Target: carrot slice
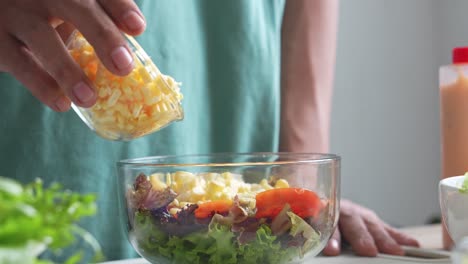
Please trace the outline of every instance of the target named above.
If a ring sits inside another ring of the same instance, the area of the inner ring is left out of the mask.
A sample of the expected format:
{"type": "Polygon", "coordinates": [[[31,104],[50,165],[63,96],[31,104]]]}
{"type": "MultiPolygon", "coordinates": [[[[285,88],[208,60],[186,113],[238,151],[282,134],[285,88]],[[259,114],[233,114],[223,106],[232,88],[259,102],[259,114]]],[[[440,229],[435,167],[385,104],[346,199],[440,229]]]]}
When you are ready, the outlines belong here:
{"type": "Polygon", "coordinates": [[[256,206],[257,210],[256,214],[256,218],[274,218],[283,208],[287,204],[289,204],[293,213],[294,213],[302,218],[309,217],[315,217],[323,207],[318,196],[315,192],[301,188],[277,188],[258,193],[256,196],[256,206]]]}
{"type": "Polygon", "coordinates": [[[194,213],[196,218],[206,218],[218,213],[220,214],[228,212],[233,202],[230,200],[215,200],[217,201],[212,201],[199,204],[197,209],[196,209],[194,213]]]}

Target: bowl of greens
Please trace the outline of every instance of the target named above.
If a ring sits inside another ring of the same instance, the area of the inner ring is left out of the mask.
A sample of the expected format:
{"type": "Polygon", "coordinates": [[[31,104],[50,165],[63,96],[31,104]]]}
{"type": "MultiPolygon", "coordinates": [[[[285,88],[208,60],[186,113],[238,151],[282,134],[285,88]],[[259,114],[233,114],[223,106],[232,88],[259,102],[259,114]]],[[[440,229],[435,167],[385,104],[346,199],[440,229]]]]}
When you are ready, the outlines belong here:
{"type": "Polygon", "coordinates": [[[464,175],[450,177],[440,180],[439,185],[439,196],[442,218],[450,236],[455,243],[461,242],[462,238],[468,237],[468,209],[467,205],[468,201],[468,172],[464,175]]]}
{"type": "Polygon", "coordinates": [[[148,157],[118,161],[119,206],[130,243],[141,256],[152,263],[294,263],[319,254],[326,244],[336,227],[339,213],[340,183],[340,157],[332,154],[266,153],[234,154],[221,154],[148,157]]]}

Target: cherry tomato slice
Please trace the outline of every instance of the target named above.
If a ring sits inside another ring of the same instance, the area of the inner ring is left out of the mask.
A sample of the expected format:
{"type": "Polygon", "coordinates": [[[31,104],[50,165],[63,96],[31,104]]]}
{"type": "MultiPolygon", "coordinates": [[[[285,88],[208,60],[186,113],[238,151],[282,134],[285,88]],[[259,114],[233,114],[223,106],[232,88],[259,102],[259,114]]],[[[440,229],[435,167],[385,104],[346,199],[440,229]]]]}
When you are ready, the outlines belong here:
{"type": "Polygon", "coordinates": [[[258,193],[256,196],[256,206],[257,210],[256,214],[256,218],[274,218],[283,208],[288,203],[291,207],[292,212],[302,218],[311,217],[315,217],[322,208],[322,204],[318,195],[314,192],[301,188],[277,188],[258,193]]]}

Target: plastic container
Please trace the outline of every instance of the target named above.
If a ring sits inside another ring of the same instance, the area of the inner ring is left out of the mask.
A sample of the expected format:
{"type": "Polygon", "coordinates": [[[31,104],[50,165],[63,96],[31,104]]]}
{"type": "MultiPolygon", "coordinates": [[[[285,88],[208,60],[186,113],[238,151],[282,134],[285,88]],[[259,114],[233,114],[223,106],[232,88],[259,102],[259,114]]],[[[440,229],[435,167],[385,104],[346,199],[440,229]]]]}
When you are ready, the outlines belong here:
{"type": "Polygon", "coordinates": [[[105,68],[96,55],[93,48],[79,32],[75,31],[68,40],[67,47],[74,60],[80,65],[96,90],[98,95],[96,104],[90,108],[83,108],[72,104],[73,109],[89,128],[105,139],[128,141],[154,132],[159,130],[175,121],[183,120],[183,110],[180,102],[182,98],[178,83],[171,77],[163,75],[134,38],[125,35],[135,63],[135,68],[129,75],[122,77],[114,75],[105,68]]]}
{"type": "MultiPolygon", "coordinates": [[[[441,138],[441,148],[442,168],[441,179],[464,174],[468,171],[468,77],[468,47],[461,47],[453,49],[453,55],[452,64],[441,66],[439,73],[440,99],[441,138]]],[[[443,238],[444,236],[444,248],[449,249],[453,246],[453,242],[448,235],[444,225],[443,238]]]]}

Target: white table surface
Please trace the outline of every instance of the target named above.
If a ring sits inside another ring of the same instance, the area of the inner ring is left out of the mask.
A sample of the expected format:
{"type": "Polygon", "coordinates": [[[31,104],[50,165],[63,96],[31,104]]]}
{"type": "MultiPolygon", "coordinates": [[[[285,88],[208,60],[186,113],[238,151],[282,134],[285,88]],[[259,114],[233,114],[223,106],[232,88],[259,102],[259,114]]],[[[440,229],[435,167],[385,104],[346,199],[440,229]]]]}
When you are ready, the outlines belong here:
{"type": "MultiPolygon", "coordinates": [[[[386,255],[382,254],[375,258],[371,258],[359,257],[352,254],[352,252],[345,252],[341,255],[336,257],[328,257],[320,256],[313,258],[304,259],[302,263],[333,264],[397,264],[434,263],[450,264],[449,252],[441,250],[442,244],[441,228],[440,225],[431,225],[427,226],[420,226],[401,229],[401,230],[417,239],[420,243],[422,249],[416,249],[408,248],[408,252],[413,251],[418,255],[438,254],[446,256],[445,258],[431,259],[427,258],[415,257],[413,253],[412,256],[405,256],[403,257],[386,255]]],[[[143,259],[128,259],[118,261],[106,262],[101,264],[150,264],[143,259]]]]}

